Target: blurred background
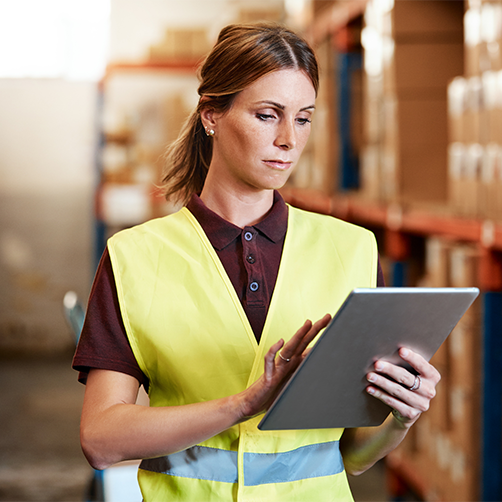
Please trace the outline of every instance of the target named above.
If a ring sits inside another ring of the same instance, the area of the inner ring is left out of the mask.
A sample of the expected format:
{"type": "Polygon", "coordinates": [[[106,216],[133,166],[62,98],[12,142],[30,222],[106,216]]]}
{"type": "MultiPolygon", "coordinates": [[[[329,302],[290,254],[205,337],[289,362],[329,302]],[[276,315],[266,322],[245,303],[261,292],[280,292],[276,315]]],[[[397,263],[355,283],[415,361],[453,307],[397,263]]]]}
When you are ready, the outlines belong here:
{"type": "Polygon", "coordinates": [[[501,501],[502,491],[502,2],[478,0],[147,0],[0,0],[0,501],[24,501],[139,500],[133,495],[99,494],[93,498],[87,491],[95,475],[79,450],[78,427],[83,390],[70,366],[77,334],[65,318],[63,297],[72,290],[85,306],[96,266],[108,236],[120,229],[174,211],[157,192],[165,146],[174,139],[197,98],[196,69],[222,27],[231,22],[266,20],[280,21],[304,34],[316,49],[322,72],[313,132],[296,172],[282,192],[289,203],[369,227],[377,235],[387,286],[478,286],[483,292],[433,359],[443,377],[432,405],[399,448],[362,477],[352,480],[356,500],[501,501]]]}

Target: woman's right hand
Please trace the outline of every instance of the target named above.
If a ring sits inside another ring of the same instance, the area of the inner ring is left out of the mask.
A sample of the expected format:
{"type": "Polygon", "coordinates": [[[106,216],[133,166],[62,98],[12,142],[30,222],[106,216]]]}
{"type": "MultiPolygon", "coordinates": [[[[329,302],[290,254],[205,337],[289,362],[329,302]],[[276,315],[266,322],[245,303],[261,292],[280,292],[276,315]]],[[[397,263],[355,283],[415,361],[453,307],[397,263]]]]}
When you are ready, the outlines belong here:
{"type": "Polygon", "coordinates": [[[308,353],[307,347],[319,333],[323,329],[328,325],[331,319],[331,314],[326,314],[323,318],[314,323],[308,319],[304,324],[295,334],[288,343],[284,344],[284,340],[280,340],[271,346],[264,359],[264,372],[258,380],[248,388],[237,396],[241,402],[241,422],[267,410],[279,393],[287,381],[308,353]]]}

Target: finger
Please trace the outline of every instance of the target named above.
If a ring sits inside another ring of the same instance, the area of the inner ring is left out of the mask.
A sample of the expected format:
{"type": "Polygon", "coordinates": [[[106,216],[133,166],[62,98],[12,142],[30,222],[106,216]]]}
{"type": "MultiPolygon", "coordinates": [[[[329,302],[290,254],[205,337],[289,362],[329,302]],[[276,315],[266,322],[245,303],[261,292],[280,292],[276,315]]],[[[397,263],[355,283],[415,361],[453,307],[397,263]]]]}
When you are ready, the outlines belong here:
{"type": "Polygon", "coordinates": [[[313,324],[309,319],[304,324],[295,334],[292,338],[286,345],[282,353],[284,357],[291,358],[297,355],[301,355],[307,347],[323,328],[325,328],[331,319],[331,314],[326,314],[323,318],[317,321],[313,324]]]}
{"type": "Polygon", "coordinates": [[[378,399],[393,409],[393,414],[400,423],[410,425],[416,421],[424,410],[410,405],[385,392],[380,388],[372,386],[368,386],[366,390],[370,395],[378,399]],[[394,412],[396,410],[397,416],[394,412]]]}
{"type": "Polygon", "coordinates": [[[370,372],[367,377],[371,385],[368,389],[369,393],[372,387],[374,395],[391,406],[394,407],[396,401],[418,410],[420,412],[428,411],[431,398],[430,394],[433,392],[427,391],[423,394],[416,391],[411,391],[407,388],[397,383],[383,375],[374,372],[370,372]],[[392,402],[387,402],[389,397],[392,402]]]}
{"type": "Polygon", "coordinates": [[[277,352],[284,346],[284,341],[285,340],[281,339],[274,344],[273,344],[267,352],[265,356],[265,375],[267,378],[273,376],[275,368],[275,360],[277,352]]]}
{"type": "Polygon", "coordinates": [[[289,340],[287,344],[286,343],[282,352],[283,357],[290,359],[296,354],[298,347],[302,340],[309,332],[312,327],[312,323],[310,320],[306,320],[301,328],[299,328],[293,337],[289,340]]]}
{"type": "Polygon", "coordinates": [[[427,379],[431,380],[436,385],[441,380],[441,376],[437,369],[419,354],[407,348],[402,348],[399,350],[399,354],[402,359],[408,363],[416,370],[418,374],[427,379]]]}
{"type": "Polygon", "coordinates": [[[375,362],[374,369],[378,374],[385,375],[391,378],[396,382],[402,386],[406,388],[411,388],[413,385],[415,380],[415,376],[406,369],[400,366],[384,361],[379,360],[375,362]]]}
{"type": "Polygon", "coordinates": [[[308,346],[315,338],[319,333],[319,332],[327,326],[331,320],[331,314],[326,314],[325,316],[314,323],[305,337],[303,337],[298,347],[298,352],[303,353],[308,346]]]}

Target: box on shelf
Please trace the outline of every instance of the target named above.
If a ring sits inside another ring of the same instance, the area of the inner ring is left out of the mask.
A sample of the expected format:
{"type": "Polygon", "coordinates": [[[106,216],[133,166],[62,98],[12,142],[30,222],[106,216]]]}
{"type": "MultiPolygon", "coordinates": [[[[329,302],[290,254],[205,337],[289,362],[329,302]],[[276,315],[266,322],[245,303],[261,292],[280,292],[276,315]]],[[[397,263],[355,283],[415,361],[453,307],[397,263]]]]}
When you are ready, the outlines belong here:
{"type": "Polygon", "coordinates": [[[462,143],[466,142],[465,134],[466,134],[465,130],[467,126],[465,113],[466,107],[467,81],[464,77],[457,76],[448,84],[447,91],[448,113],[448,139],[449,143],[453,143],[457,142],[462,143]]]}
{"type": "Polygon", "coordinates": [[[398,94],[415,98],[420,97],[446,99],[446,89],[449,81],[454,77],[463,73],[463,45],[459,43],[426,43],[406,44],[396,43],[394,50],[394,79],[388,82],[388,89],[398,94]]]}
{"type": "Polygon", "coordinates": [[[381,147],[376,144],[368,144],[363,147],[360,158],[361,194],[369,200],[376,201],[382,199],[381,188],[382,177],[380,172],[381,168],[381,147]]]}
{"type": "Polygon", "coordinates": [[[437,42],[450,42],[463,43],[463,27],[464,5],[463,0],[457,0],[445,2],[439,2],[435,0],[423,0],[419,2],[411,2],[395,1],[394,6],[389,14],[392,19],[392,33],[397,42],[414,42],[427,40],[437,42]]]}
{"type": "Polygon", "coordinates": [[[478,143],[483,144],[486,140],[486,123],[482,121],[483,99],[483,89],[481,77],[474,76],[467,79],[466,98],[464,139],[465,143],[478,143]]]}
{"type": "Polygon", "coordinates": [[[484,2],[484,3],[470,6],[465,13],[464,20],[465,62],[465,75],[470,76],[479,75],[488,70],[500,70],[502,67],[502,5],[498,2],[484,2]]]}
{"type": "Polygon", "coordinates": [[[274,8],[254,8],[250,7],[248,8],[243,8],[239,9],[238,18],[238,22],[243,23],[250,23],[262,21],[279,22],[283,21],[284,16],[284,12],[282,9],[274,8]]]}
{"type": "Polygon", "coordinates": [[[185,59],[197,59],[202,57],[210,51],[211,45],[209,42],[206,29],[184,29],[170,28],[165,31],[163,40],[157,44],[150,47],[149,57],[151,61],[159,62],[172,60],[185,59]]]}
{"type": "MultiPolygon", "coordinates": [[[[319,91],[316,102],[316,109],[312,123],[311,133],[307,147],[311,150],[313,167],[311,175],[310,187],[321,191],[329,195],[333,194],[337,188],[339,173],[337,160],[339,156],[339,143],[332,140],[336,133],[338,116],[336,111],[334,90],[336,86],[334,76],[334,60],[330,41],[328,40],[318,46],[317,51],[318,60],[321,70],[319,91]]],[[[355,117],[354,110],[357,100],[353,99],[351,105],[351,118],[355,117]]],[[[353,96],[355,99],[358,93],[354,88],[353,96]]]]}
{"type": "Polygon", "coordinates": [[[495,220],[500,219],[498,207],[501,194],[500,189],[500,165],[502,161],[502,146],[496,143],[490,143],[484,149],[481,169],[480,190],[480,195],[479,216],[485,218],[495,220]]]}
{"type": "Polygon", "coordinates": [[[447,165],[447,153],[444,147],[439,145],[432,145],[429,149],[421,145],[414,145],[406,148],[400,148],[395,154],[394,174],[389,171],[389,176],[393,176],[393,179],[387,179],[387,183],[391,183],[396,186],[394,195],[386,199],[394,202],[407,203],[417,201],[445,201],[447,197],[447,174],[445,166],[447,165]]]}
{"type": "MultiPolygon", "coordinates": [[[[447,96],[447,85],[457,76],[463,73],[463,3],[459,1],[449,2],[438,2],[426,0],[419,2],[369,2],[365,17],[366,25],[363,31],[363,46],[365,50],[365,90],[367,102],[364,120],[366,141],[371,144],[381,144],[378,173],[381,177],[379,191],[383,199],[390,202],[408,203],[418,201],[446,201],[448,197],[447,147],[450,141],[465,141],[466,127],[465,95],[455,101],[457,108],[454,115],[449,116],[446,109],[451,106],[447,96]]],[[[469,127],[474,129],[476,121],[470,120],[469,127]]],[[[480,112],[477,116],[477,124],[481,122],[480,112]]]]}

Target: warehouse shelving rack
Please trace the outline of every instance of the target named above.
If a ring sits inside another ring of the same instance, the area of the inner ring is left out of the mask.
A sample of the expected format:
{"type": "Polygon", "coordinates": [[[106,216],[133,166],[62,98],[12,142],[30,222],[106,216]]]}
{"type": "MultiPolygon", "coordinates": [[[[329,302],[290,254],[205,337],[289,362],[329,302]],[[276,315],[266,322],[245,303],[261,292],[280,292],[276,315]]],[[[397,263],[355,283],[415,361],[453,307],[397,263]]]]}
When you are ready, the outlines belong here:
{"type": "MultiPolygon", "coordinates": [[[[481,467],[479,473],[479,495],[483,501],[502,500],[502,223],[484,219],[459,217],[440,206],[435,208],[395,203],[384,203],[368,199],[346,189],[355,188],[344,180],[351,179],[350,166],[344,165],[343,156],[339,165],[339,183],[334,194],[327,188],[327,193],[316,190],[286,187],[282,191],[284,198],[293,205],[308,210],[334,216],[378,231],[383,245],[381,251],[391,262],[391,286],[407,285],[406,271],[411,257],[411,238],[444,237],[459,243],[470,243],[479,250],[478,282],[482,291],[482,370],[481,435],[480,439],[481,467]]],[[[325,40],[341,38],[353,20],[364,14],[368,1],[364,0],[322,2],[313,0],[320,8],[312,23],[306,29],[306,34],[315,46],[325,40]]],[[[399,457],[390,455],[386,462],[391,479],[397,479],[424,497],[430,492],[427,479],[423,479],[405,462],[399,461],[399,457]]],[[[340,130],[338,139],[341,150],[350,140],[340,130]]],[[[341,121],[348,120],[346,109],[341,121]]]]}
{"type": "MultiPolygon", "coordinates": [[[[140,61],[136,62],[118,61],[107,65],[105,73],[98,86],[97,102],[96,147],[94,164],[95,170],[94,215],[94,270],[96,269],[105,247],[108,236],[108,227],[102,216],[101,203],[102,183],[103,175],[102,152],[109,139],[105,133],[101,120],[103,113],[105,101],[105,89],[110,78],[117,75],[169,73],[175,75],[195,75],[201,59],[189,58],[172,58],[160,61],[140,61]]],[[[157,191],[152,190],[153,204],[158,203],[161,199],[157,191]]]]}

